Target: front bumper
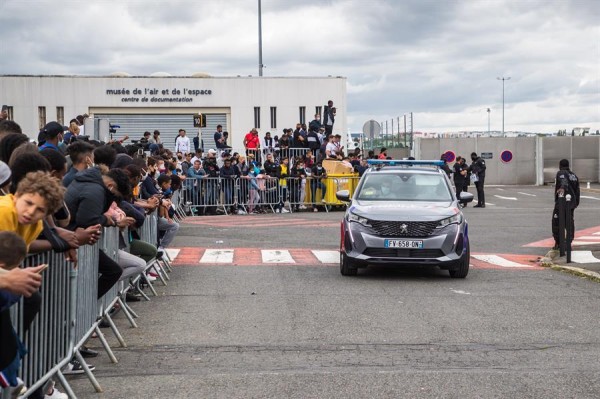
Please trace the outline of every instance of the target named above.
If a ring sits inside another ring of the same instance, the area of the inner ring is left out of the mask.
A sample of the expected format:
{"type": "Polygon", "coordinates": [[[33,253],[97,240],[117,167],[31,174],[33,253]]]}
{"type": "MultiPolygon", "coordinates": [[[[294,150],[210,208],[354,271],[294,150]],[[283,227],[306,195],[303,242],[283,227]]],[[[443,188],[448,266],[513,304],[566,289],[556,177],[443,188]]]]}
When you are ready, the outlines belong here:
{"type": "Polygon", "coordinates": [[[450,225],[430,236],[424,237],[384,237],[375,235],[362,225],[344,220],[342,224],[342,250],[357,266],[378,265],[430,265],[450,270],[458,268],[461,261],[465,255],[468,241],[466,223],[450,225]],[[386,248],[384,242],[388,239],[423,240],[423,249],[406,249],[386,248]]]}

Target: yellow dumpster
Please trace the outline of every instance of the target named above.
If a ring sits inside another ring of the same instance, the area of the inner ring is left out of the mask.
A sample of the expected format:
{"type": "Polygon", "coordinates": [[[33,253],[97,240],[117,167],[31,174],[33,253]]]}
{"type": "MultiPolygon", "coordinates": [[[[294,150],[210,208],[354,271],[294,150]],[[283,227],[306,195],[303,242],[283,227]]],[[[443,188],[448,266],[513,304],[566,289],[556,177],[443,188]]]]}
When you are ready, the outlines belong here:
{"type": "Polygon", "coordinates": [[[326,188],[326,193],[325,200],[328,205],[342,205],[346,204],[340,201],[336,197],[336,192],[342,190],[347,190],[350,192],[350,196],[352,196],[357,186],[359,179],[358,174],[330,174],[324,181],[326,188]]]}

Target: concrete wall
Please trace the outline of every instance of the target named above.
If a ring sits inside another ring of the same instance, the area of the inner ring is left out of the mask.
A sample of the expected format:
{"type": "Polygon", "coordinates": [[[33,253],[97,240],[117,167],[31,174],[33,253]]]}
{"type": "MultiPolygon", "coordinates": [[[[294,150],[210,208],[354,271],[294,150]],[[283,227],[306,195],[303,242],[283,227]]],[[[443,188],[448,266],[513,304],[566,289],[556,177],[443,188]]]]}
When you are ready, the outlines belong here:
{"type": "Polygon", "coordinates": [[[600,181],[600,136],[589,136],[585,137],[558,137],[476,138],[458,138],[416,139],[414,152],[417,159],[439,159],[440,155],[450,150],[457,156],[465,156],[470,164],[470,153],[474,151],[478,154],[491,153],[491,159],[486,159],[486,183],[503,185],[530,184],[541,184],[553,182],[557,171],[559,160],[565,158],[570,160],[571,168],[578,176],[582,183],[600,181]],[[502,151],[510,151],[514,157],[508,163],[500,158],[502,151]]]}
{"type": "Polygon", "coordinates": [[[254,107],[261,107],[261,133],[268,131],[280,135],[284,128],[294,128],[299,119],[299,106],[306,106],[306,123],[313,119],[316,106],[324,106],[330,98],[338,109],[333,132],[340,133],[345,139],[347,130],[346,109],[346,77],[213,77],[205,78],[183,77],[95,77],[73,76],[0,76],[0,91],[2,95],[2,103],[13,107],[13,118],[31,138],[37,137],[38,127],[38,107],[46,106],[46,122],[57,120],[57,107],[64,107],[64,124],[79,114],[96,112],[105,114],[114,113],[128,114],[137,113],[153,113],[157,114],[211,112],[215,110],[227,110],[230,121],[230,143],[237,146],[242,144],[243,136],[254,126],[254,107]],[[272,130],[270,122],[270,107],[277,107],[277,128],[272,130]],[[152,102],[156,99],[175,98],[191,99],[184,102],[152,102]],[[129,94],[108,94],[108,90],[129,90],[129,94]],[[190,90],[204,90],[206,94],[189,94],[190,90]],[[156,94],[150,94],[150,90],[156,90],[156,94]]]}

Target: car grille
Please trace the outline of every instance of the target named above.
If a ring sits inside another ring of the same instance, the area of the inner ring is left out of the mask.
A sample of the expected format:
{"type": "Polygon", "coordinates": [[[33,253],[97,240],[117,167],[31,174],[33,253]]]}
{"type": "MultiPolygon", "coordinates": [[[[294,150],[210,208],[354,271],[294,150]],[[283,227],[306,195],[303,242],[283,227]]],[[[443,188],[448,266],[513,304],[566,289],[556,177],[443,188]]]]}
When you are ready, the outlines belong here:
{"type": "Polygon", "coordinates": [[[377,234],[377,235],[389,237],[425,237],[431,235],[438,223],[437,221],[431,222],[408,222],[386,221],[381,221],[371,220],[370,223],[373,229],[377,234]],[[405,231],[403,226],[405,226],[405,231]]]}
{"type": "Polygon", "coordinates": [[[364,251],[364,255],[372,257],[387,258],[438,258],[444,256],[443,250],[437,249],[405,249],[383,248],[369,248],[364,251]]]}

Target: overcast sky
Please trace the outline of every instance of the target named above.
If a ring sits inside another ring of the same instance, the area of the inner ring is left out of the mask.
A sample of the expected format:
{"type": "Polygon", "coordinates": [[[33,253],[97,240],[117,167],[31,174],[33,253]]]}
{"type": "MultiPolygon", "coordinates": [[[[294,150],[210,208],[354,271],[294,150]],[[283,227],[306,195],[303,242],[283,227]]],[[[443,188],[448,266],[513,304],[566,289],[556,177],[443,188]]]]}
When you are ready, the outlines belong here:
{"type": "MultiPolygon", "coordinates": [[[[415,131],[487,130],[487,108],[491,109],[491,130],[502,130],[502,83],[497,77],[512,77],[505,84],[505,130],[548,132],[582,126],[600,129],[600,0],[473,0],[467,1],[385,0],[262,0],[264,76],[344,76],[348,78],[348,127],[359,132],[367,119],[383,121],[414,111],[415,131]]],[[[119,70],[140,76],[163,70],[174,75],[187,75],[202,71],[215,76],[258,75],[257,0],[117,0],[71,1],[0,0],[0,74],[56,74],[105,75],[119,70]]]]}

